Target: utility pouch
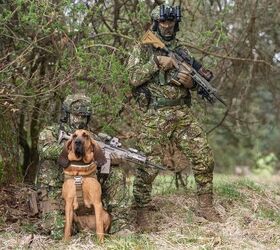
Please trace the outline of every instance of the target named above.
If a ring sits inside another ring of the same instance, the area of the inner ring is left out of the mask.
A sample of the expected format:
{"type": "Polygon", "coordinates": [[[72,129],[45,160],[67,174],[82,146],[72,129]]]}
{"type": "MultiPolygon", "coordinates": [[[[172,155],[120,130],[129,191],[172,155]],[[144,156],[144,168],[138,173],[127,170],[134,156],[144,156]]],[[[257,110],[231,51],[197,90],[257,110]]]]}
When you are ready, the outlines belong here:
{"type": "Polygon", "coordinates": [[[176,99],[158,98],[153,98],[153,100],[151,103],[150,107],[154,109],[157,109],[165,107],[181,106],[186,105],[189,107],[191,107],[191,96],[189,93],[189,95],[176,99]]]}
{"type": "Polygon", "coordinates": [[[150,90],[145,86],[142,85],[137,87],[133,90],[133,95],[136,101],[139,106],[140,109],[145,112],[148,108],[151,102],[152,98],[150,90]]]}

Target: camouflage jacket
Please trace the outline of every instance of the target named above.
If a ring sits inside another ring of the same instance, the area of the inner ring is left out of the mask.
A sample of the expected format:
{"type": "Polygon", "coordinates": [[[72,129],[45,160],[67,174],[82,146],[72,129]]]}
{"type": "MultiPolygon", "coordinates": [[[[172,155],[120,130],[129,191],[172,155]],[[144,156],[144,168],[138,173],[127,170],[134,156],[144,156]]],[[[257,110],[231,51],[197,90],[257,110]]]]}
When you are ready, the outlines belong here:
{"type": "MultiPolygon", "coordinates": [[[[56,161],[63,148],[63,143],[59,144],[58,141],[58,137],[60,128],[59,124],[55,124],[45,128],[39,133],[38,149],[41,161],[42,160],[52,160],[56,161]]],[[[70,128],[69,130],[65,132],[70,132],[70,128]]]]}
{"type": "MultiPolygon", "coordinates": [[[[135,46],[129,59],[128,65],[128,69],[130,73],[130,81],[131,85],[135,87],[136,93],[139,88],[141,93],[144,92],[146,96],[146,100],[143,99],[145,98],[141,98],[142,105],[146,105],[151,101],[147,99],[147,93],[154,99],[160,98],[171,99],[178,99],[187,97],[191,97],[190,96],[189,90],[182,86],[178,86],[170,82],[175,69],[173,69],[166,71],[160,70],[154,60],[154,56],[167,56],[166,52],[155,48],[151,45],[140,45],[135,46]],[[141,91],[142,88],[145,91],[141,91]]],[[[175,39],[169,42],[164,44],[172,51],[176,48],[182,48],[187,51],[187,49],[180,45],[178,40],[175,39]]]]}
{"type": "MultiPolygon", "coordinates": [[[[59,124],[54,124],[44,128],[39,134],[38,147],[39,157],[40,159],[38,168],[38,172],[35,183],[40,186],[60,187],[63,179],[63,173],[62,169],[58,166],[57,161],[58,157],[62,150],[64,145],[63,143],[59,144],[58,141],[59,132],[61,128],[59,124]]],[[[63,129],[65,132],[70,133],[72,132],[69,127],[65,126],[63,129]]]]}

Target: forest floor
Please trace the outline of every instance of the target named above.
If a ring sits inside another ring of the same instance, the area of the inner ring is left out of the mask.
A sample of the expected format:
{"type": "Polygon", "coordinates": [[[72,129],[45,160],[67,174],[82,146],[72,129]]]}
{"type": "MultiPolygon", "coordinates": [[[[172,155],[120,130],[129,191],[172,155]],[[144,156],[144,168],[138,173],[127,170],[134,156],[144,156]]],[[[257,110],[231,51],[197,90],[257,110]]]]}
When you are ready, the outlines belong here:
{"type": "Polygon", "coordinates": [[[105,243],[101,246],[96,243],[96,235],[88,233],[80,233],[72,237],[71,241],[67,243],[60,240],[53,240],[46,236],[37,234],[32,227],[33,219],[27,218],[27,213],[24,209],[24,191],[28,188],[24,186],[12,186],[0,189],[0,249],[93,249],[133,249],[137,250],[144,249],[215,249],[280,249],[280,176],[274,176],[266,179],[252,176],[246,177],[229,176],[216,174],[214,179],[215,191],[215,206],[223,218],[224,223],[212,223],[196,216],[194,212],[196,204],[193,178],[189,178],[187,190],[182,188],[176,189],[170,176],[159,176],[156,180],[153,199],[153,203],[160,209],[153,212],[154,220],[158,229],[155,233],[139,234],[127,229],[115,234],[106,237],[105,243]]]}

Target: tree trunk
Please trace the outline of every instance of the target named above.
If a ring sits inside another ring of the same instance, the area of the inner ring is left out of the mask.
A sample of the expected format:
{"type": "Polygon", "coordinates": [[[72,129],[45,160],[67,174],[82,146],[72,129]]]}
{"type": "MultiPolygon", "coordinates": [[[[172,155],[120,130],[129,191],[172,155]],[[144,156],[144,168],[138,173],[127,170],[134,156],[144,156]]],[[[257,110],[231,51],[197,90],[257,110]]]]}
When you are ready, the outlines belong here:
{"type": "Polygon", "coordinates": [[[21,180],[22,176],[20,172],[20,169],[18,165],[19,161],[18,138],[17,139],[16,127],[12,115],[8,112],[5,113],[2,107],[0,107],[0,128],[1,126],[0,135],[0,185],[15,183],[21,180]]]}

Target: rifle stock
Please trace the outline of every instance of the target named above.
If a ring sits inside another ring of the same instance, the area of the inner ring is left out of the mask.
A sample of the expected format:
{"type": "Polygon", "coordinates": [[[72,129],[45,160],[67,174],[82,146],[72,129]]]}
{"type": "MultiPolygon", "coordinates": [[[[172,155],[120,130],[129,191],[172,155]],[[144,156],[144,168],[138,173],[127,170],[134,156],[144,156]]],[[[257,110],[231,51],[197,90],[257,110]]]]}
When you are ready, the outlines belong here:
{"type": "Polygon", "coordinates": [[[165,48],[165,44],[151,31],[149,29],[144,35],[142,39],[142,44],[147,45],[152,45],[156,48],[164,49],[165,48]]]}

